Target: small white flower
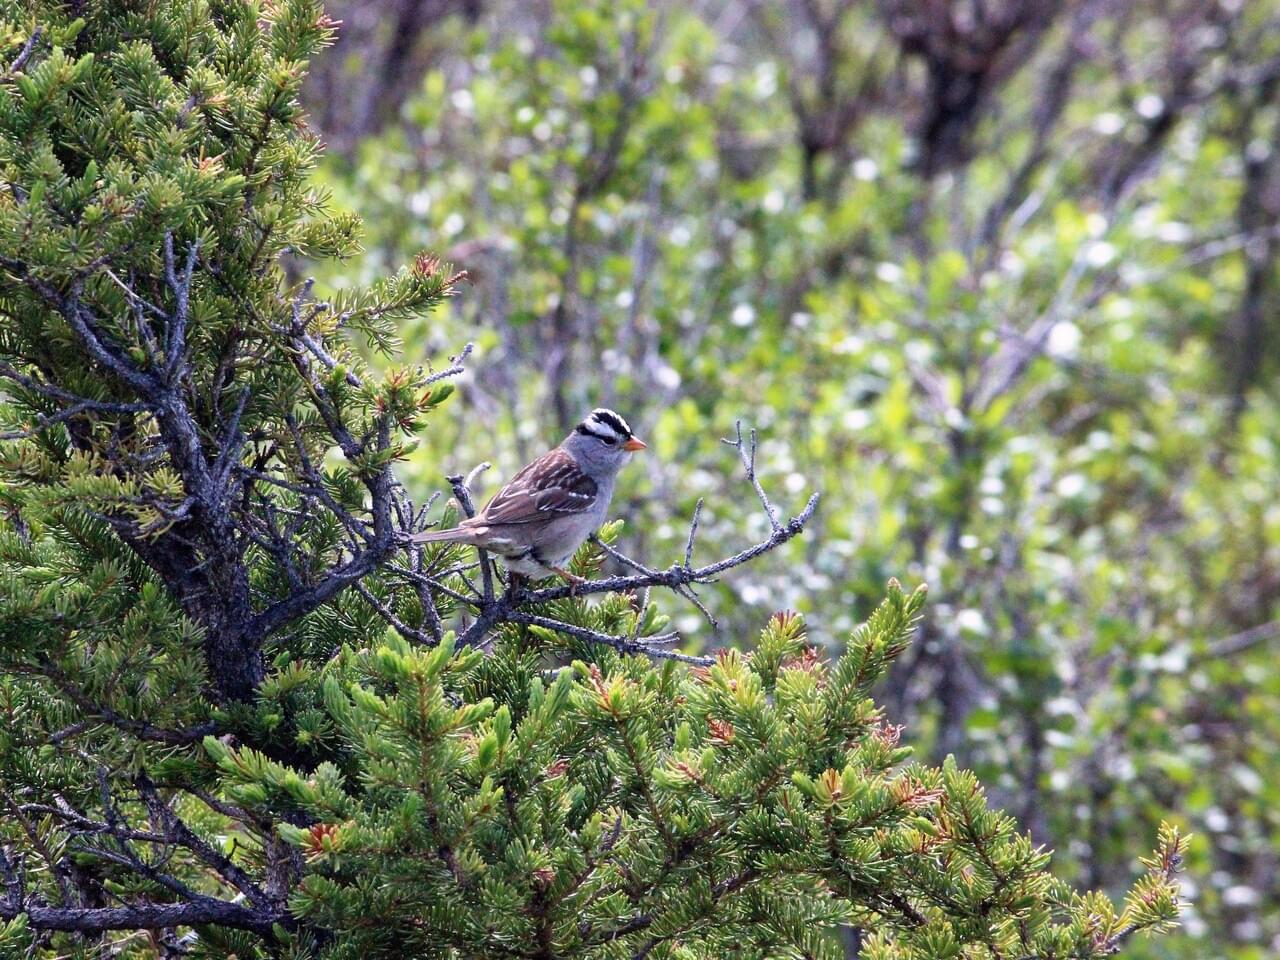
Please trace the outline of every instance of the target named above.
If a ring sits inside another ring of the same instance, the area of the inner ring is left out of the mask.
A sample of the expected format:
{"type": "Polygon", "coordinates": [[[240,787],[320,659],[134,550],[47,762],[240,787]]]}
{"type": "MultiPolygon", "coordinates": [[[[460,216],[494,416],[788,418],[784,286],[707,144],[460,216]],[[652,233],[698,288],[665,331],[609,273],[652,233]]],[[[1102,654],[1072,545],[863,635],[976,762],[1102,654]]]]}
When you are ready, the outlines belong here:
{"type": "Polygon", "coordinates": [[[432,203],[432,198],[430,192],[426,190],[414,192],[410,197],[408,206],[411,212],[417,217],[422,218],[430,211],[432,203]]]}
{"type": "Polygon", "coordinates": [[[1165,106],[1163,99],[1154,93],[1149,93],[1142,96],[1135,105],[1136,112],[1145,119],[1150,120],[1160,116],[1164,112],[1165,106]]]}
{"type": "Polygon", "coordinates": [[[1222,901],[1225,906],[1234,907],[1252,906],[1260,901],[1261,897],[1259,891],[1253,887],[1242,885],[1233,885],[1222,892],[1222,901]]]}
{"type": "Polygon", "coordinates": [[[896,283],[902,279],[903,275],[903,271],[901,267],[896,264],[889,262],[881,262],[876,267],[875,271],[877,278],[886,283],[896,283]]]}
{"type": "Polygon", "coordinates": [[[672,367],[664,364],[656,369],[653,373],[654,380],[658,386],[668,390],[674,390],[679,387],[681,380],[679,373],[672,367]]]}
{"type": "Polygon", "coordinates": [[[845,429],[852,431],[858,431],[864,429],[872,423],[872,416],[870,412],[864,409],[855,408],[847,411],[842,418],[842,424],[845,429]]]}
{"type": "Polygon", "coordinates": [[[1046,351],[1051,357],[1062,358],[1071,358],[1078,354],[1082,338],[1081,330],[1073,323],[1064,321],[1055,324],[1050,331],[1046,345],[1046,351]]]}
{"type": "Polygon", "coordinates": [[[1055,487],[1056,493],[1060,496],[1068,499],[1076,497],[1083,493],[1087,485],[1087,480],[1082,474],[1072,473],[1061,477],[1055,487]]]}
{"type": "Polygon", "coordinates": [[[463,231],[465,224],[465,219],[459,214],[455,212],[448,215],[442,225],[442,232],[447,236],[455,236],[463,231]]]}
{"type": "Polygon", "coordinates": [[[877,176],[879,172],[878,166],[874,160],[868,157],[861,157],[852,163],[852,171],[855,178],[862,181],[867,181],[874,180],[877,176]]]}
{"type": "Polygon", "coordinates": [[[1193,237],[1193,230],[1185,223],[1171,221],[1159,225],[1155,232],[1156,237],[1163,242],[1170,243],[1185,243],[1193,237]]]}
{"type": "Polygon", "coordinates": [[[454,109],[463,114],[470,114],[474,107],[474,99],[470,91],[466,89],[460,89],[453,92],[450,97],[450,102],[454,109]]]}
{"type": "Polygon", "coordinates": [[[1092,127],[1099,133],[1105,136],[1112,136],[1120,132],[1124,126],[1124,119],[1119,114],[1112,112],[1105,112],[1096,117],[1092,127]]]}
{"type": "Polygon", "coordinates": [[[1116,257],[1116,249],[1112,244],[1101,241],[1090,243],[1085,252],[1086,261],[1091,267],[1100,268],[1111,262],[1116,257]]]}
{"type": "Polygon", "coordinates": [[[770,61],[765,61],[758,66],[755,72],[755,92],[758,99],[767,99],[776,93],[778,84],[777,79],[777,65],[770,61]]]}

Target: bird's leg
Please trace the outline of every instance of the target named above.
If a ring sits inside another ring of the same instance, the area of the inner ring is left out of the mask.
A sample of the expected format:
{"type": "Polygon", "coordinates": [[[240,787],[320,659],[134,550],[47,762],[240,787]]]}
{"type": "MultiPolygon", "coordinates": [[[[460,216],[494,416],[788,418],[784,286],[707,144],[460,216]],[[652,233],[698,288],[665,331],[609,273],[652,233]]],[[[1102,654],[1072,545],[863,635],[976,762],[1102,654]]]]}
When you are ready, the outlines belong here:
{"type": "Polygon", "coordinates": [[[514,600],[518,601],[522,599],[528,584],[528,578],[509,569],[508,574],[508,592],[514,600]]]}
{"type": "Polygon", "coordinates": [[[570,583],[570,592],[569,596],[572,598],[576,596],[575,592],[577,587],[586,583],[587,580],[574,574],[563,568],[554,566],[548,567],[570,583]]]}

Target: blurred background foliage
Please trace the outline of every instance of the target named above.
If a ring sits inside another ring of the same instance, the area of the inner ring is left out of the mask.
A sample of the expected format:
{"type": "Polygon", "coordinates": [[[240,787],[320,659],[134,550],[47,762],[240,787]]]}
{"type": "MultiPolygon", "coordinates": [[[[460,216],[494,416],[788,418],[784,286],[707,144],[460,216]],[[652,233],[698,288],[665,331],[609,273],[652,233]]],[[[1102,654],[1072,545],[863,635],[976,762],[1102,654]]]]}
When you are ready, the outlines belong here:
{"type": "Polygon", "coordinates": [[[740,507],[733,451],[719,444],[739,417],[762,430],[762,476],[793,511],[812,487],[825,496],[811,533],[705,596],[722,621],[715,633],[692,610],[670,609],[694,647],[713,648],[753,634],[773,608],[797,607],[834,654],[892,575],[932,586],[925,631],[884,691],[890,715],[931,760],[951,752],[980,775],[1077,883],[1121,888],[1167,812],[1197,835],[1188,862],[1183,934],[1131,947],[1133,956],[1264,958],[1280,948],[1280,549],[1280,394],[1275,381],[1280,325],[1280,12],[1270,0],[683,0],[364,0],[330,4],[343,38],[309,81],[309,111],[331,149],[322,176],[340,204],[366,217],[366,255],[318,274],[321,291],[368,282],[430,248],[470,273],[473,283],[450,309],[403,330],[410,358],[449,354],[474,339],[479,356],[460,393],[467,412],[428,431],[404,474],[422,495],[488,459],[484,495],[596,404],[616,406],[651,444],[614,501],[628,551],[657,566],[678,559],[695,500],[706,497],[700,544],[708,556],[758,537],[763,517],[740,507]]]}

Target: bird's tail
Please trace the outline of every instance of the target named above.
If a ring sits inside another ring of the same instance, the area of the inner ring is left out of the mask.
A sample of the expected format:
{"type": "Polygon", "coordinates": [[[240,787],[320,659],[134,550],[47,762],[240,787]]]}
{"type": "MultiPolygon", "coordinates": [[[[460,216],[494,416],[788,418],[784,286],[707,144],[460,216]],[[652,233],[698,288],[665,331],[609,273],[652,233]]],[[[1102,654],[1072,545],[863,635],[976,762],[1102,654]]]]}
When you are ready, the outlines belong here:
{"type": "Polygon", "coordinates": [[[456,527],[442,530],[429,530],[416,533],[407,538],[410,543],[454,542],[470,543],[476,535],[477,531],[464,527],[456,527]]]}

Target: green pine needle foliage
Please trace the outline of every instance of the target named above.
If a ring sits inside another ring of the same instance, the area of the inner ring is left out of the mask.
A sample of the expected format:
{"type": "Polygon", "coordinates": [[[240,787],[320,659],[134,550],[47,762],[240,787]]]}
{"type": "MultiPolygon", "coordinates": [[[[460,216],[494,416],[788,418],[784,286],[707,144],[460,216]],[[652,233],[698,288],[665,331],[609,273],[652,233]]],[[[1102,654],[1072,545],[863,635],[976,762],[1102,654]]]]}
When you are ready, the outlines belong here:
{"type": "MultiPolygon", "coordinates": [[[[308,177],[320,149],[296,102],[307,62],[334,33],[315,0],[0,3],[0,577],[0,955],[33,957],[374,958],[388,957],[841,957],[836,928],[859,927],[867,958],[1086,958],[1110,955],[1135,931],[1164,929],[1177,918],[1174,873],[1186,839],[1169,830],[1124,905],[1071,891],[1045,871],[1048,857],[987,803],[971,773],[917,765],[869,694],[909,639],[925,595],[896,585],[835,663],[808,646],[799,616],[775,615],[747,653],[730,649],[700,670],[627,656],[542,627],[500,626],[482,649],[422,641],[430,601],[446,621],[455,610],[450,597],[395,589],[383,575],[395,548],[389,517],[390,468],[451,389],[418,368],[369,369],[350,338],[394,356],[397,322],[435,307],[459,279],[430,256],[370,288],[318,303],[291,273],[297,257],[344,257],[358,250],[358,223],[331,211],[308,177]]],[[[663,628],[653,607],[612,595],[557,601],[552,611],[564,624],[644,638],[663,628]]],[[[424,562],[446,568],[461,551],[440,546],[424,562]]],[[[599,566],[597,548],[583,548],[578,570],[599,566]]]]}
{"type": "Polygon", "coordinates": [[[1045,871],[1049,856],[1019,833],[1012,819],[989,808],[975,777],[949,763],[940,769],[916,765],[866,691],[905,644],[926,594],[890,584],[887,597],[836,664],[825,663],[807,643],[799,616],[779,613],[762,631],[750,655],[724,650],[710,668],[661,667],[607,650],[546,673],[546,643],[508,636],[490,656],[446,642],[434,648],[415,647],[393,633],[361,650],[348,644],[317,676],[333,759],[306,773],[274,762],[254,750],[205,740],[228,800],[265,819],[285,806],[307,813],[307,825],[280,824],[276,831],[309,865],[289,907],[303,921],[337,934],[324,957],[393,956],[718,957],[842,956],[829,930],[844,923],[872,932],[866,955],[881,958],[1105,956],[1134,929],[1160,929],[1176,915],[1175,860],[1185,840],[1170,831],[1121,911],[1102,895],[1077,896],[1045,871]]]}

